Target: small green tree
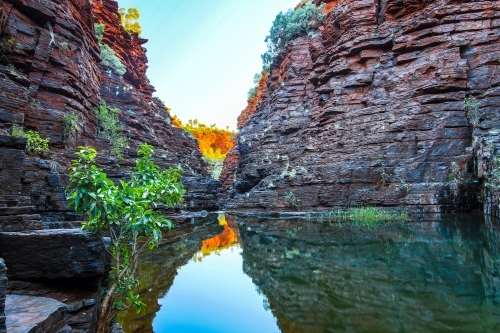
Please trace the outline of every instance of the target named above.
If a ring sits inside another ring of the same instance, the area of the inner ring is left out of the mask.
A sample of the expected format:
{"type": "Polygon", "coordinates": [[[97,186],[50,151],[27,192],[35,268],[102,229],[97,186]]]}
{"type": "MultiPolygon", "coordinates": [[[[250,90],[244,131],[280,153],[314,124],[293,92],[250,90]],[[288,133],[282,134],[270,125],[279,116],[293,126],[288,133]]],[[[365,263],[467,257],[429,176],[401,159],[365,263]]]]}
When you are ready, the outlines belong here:
{"type": "Polygon", "coordinates": [[[88,216],[88,222],[84,223],[82,230],[88,230],[101,239],[106,236],[112,240],[107,250],[111,258],[111,270],[109,276],[109,283],[98,312],[97,333],[106,333],[117,312],[133,305],[139,313],[145,306],[133,290],[139,283],[136,276],[140,251],[146,247],[155,248],[161,239],[163,230],[172,228],[173,224],[156,210],[159,204],[171,206],[179,203],[184,192],[180,168],[170,168],[163,171],[153,162],[153,147],[143,143],[138,151],[139,158],[128,182],[121,180],[118,185],[112,182],[101,169],[95,165],[96,149],[84,147],[77,153],[79,160],[73,160],[70,170],[70,194],[68,198],[70,206],[74,207],[77,213],[88,216]]]}

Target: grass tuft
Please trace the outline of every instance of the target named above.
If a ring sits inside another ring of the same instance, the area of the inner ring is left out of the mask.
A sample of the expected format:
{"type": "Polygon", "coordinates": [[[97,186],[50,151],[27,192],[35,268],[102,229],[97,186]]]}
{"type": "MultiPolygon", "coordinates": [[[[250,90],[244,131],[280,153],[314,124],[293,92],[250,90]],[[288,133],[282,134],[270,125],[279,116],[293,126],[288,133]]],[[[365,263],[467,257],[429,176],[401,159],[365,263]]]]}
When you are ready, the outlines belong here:
{"type": "Polygon", "coordinates": [[[362,206],[360,207],[343,208],[339,207],[335,208],[328,212],[319,214],[318,217],[318,221],[336,222],[340,225],[352,226],[352,227],[372,229],[392,224],[407,222],[408,216],[407,212],[402,210],[396,211],[387,211],[380,208],[368,206],[362,206]]]}

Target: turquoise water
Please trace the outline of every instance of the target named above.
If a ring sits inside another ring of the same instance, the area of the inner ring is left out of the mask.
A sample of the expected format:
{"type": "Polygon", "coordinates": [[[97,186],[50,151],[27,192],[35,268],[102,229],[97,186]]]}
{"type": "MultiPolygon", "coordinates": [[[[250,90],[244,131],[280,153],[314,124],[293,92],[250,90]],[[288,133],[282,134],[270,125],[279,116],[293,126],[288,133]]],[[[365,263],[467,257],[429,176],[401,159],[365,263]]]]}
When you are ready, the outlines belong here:
{"type": "Polygon", "coordinates": [[[169,292],[159,300],[161,307],[153,323],[154,332],[249,332],[279,332],[276,322],[271,312],[264,309],[263,305],[264,297],[258,294],[255,287],[250,278],[242,273],[242,263],[241,249],[238,245],[233,248],[221,250],[217,255],[212,255],[204,258],[202,262],[191,261],[180,270],[169,292]]]}
{"type": "Polygon", "coordinates": [[[141,265],[141,298],[147,305],[146,313],[125,312],[119,317],[126,333],[155,332],[378,332],[500,332],[500,234],[495,223],[480,215],[434,216],[418,217],[415,222],[372,230],[357,229],[323,221],[290,219],[263,219],[232,217],[211,217],[165,235],[165,243],[152,253],[144,253],[141,265]]]}

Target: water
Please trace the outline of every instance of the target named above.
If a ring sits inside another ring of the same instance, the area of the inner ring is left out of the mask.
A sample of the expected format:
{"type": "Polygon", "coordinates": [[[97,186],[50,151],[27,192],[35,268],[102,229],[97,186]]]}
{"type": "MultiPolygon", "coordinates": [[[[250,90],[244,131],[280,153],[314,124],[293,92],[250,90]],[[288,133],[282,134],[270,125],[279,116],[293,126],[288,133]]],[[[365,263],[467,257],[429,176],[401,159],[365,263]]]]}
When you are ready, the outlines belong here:
{"type": "Polygon", "coordinates": [[[500,332],[500,234],[494,222],[481,215],[457,215],[445,216],[425,215],[415,222],[372,230],[349,228],[325,221],[245,218],[226,216],[213,216],[184,228],[179,228],[165,235],[165,242],[155,252],[143,254],[141,266],[141,298],[147,305],[146,313],[137,314],[132,311],[119,315],[126,333],[153,332],[159,333],[188,332],[394,332],[500,332]]]}

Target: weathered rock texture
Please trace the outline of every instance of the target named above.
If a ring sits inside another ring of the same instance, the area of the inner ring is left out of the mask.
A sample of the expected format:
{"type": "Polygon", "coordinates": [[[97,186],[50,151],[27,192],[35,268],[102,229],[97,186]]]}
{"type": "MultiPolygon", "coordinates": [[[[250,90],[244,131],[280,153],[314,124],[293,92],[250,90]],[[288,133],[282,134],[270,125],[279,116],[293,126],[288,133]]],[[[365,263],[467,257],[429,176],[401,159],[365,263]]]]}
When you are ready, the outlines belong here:
{"type": "Polygon", "coordinates": [[[7,297],[7,328],[9,333],[56,333],[66,325],[65,318],[66,305],[53,299],[40,297],[13,295],[7,297]]]}
{"type": "Polygon", "coordinates": [[[332,1],[324,25],[316,37],[302,37],[291,42],[272,66],[266,89],[254,115],[248,118],[238,137],[239,162],[228,167],[224,174],[236,174],[233,190],[225,190],[222,196],[226,208],[234,210],[243,209],[288,210],[292,207],[285,197],[296,197],[300,202],[301,209],[323,209],[338,205],[370,205],[403,206],[420,211],[438,211],[444,208],[470,210],[481,206],[475,199],[477,189],[490,172],[488,168],[490,157],[500,151],[500,120],[498,108],[500,104],[500,3],[496,1],[477,1],[439,0],[435,1],[345,0],[332,9],[332,1]],[[461,103],[470,95],[475,96],[479,104],[479,124],[472,130],[461,103]],[[479,179],[478,185],[450,183],[453,162],[458,165],[462,178],[479,179]]]}
{"type": "Polygon", "coordinates": [[[135,162],[135,152],[140,143],[147,142],[155,146],[157,162],[161,167],[183,166],[186,191],[186,200],[192,209],[216,209],[216,195],[218,183],[209,177],[196,142],[182,130],[171,126],[171,118],[161,101],[152,97],[153,89],[146,76],[147,58],[142,44],[147,41],[124,31],[117,16],[118,6],[116,2],[109,0],[91,2],[87,0],[35,0],[23,1],[5,0],[0,2],[1,31],[0,40],[0,168],[0,231],[19,231],[49,228],[70,228],[79,226],[81,219],[67,208],[65,188],[68,183],[67,169],[77,146],[86,145],[94,147],[104,154],[97,161],[113,179],[125,177],[135,162]],[[111,143],[97,135],[94,109],[104,99],[109,107],[120,108],[119,118],[130,147],[124,151],[124,159],[119,160],[108,155],[111,143]],[[41,136],[50,138],[50,151],[38,157],[24,155],[25,140],[9,137],[14,123],[40,132],[41,136]],[[128,69],[123,78],[113,74],[101,65],[100,52],[94,30],[94,24],[103,22],[106,26],[103,41],[112,47],[128,69]],[[62,116],[72,112],[80,116],[76,139],[64,142],[62,116]]]}
{"type": "Polygon", "coordinates": [[[500,313],[498,306],[500,295],[499,263],[494,259],[498,253],[499,238],[494,229],[483,229],[481,216],[464,217],[438,222],[430,220],[401,227],[390,227],[379,230],[359,230],[339,227],[335,224],[290,220],[259,220],[237,218],[239,226],[243,251],[243,270],[268,299],[268,304],[276,319],[281,332],[359,332],[365,330],[375,332],[434,332],[449,331],[486,332],[500,324],[500,313]],[[471,219],[480,222],[475,225],[470,224],[471,219]]]}
{"type": "Polygon", "coordinates": [[[6,325],[5,308],[6,292],[7,286],[6,267],[4,261],[0,257],[0,333],[6,333],[6,325]]]}
{"type": "Polygon", "coordinates": [[[0,252],[9,268],[8,277],[19,279],[48,279],[81,278],[104,275],[105,271],[105,260],[106,252],[102,243],[94,235],[77,230],[38,230],[24,233],[8,232],[0,233],[0,252]]]}

